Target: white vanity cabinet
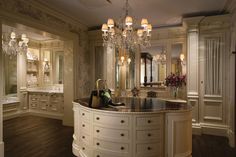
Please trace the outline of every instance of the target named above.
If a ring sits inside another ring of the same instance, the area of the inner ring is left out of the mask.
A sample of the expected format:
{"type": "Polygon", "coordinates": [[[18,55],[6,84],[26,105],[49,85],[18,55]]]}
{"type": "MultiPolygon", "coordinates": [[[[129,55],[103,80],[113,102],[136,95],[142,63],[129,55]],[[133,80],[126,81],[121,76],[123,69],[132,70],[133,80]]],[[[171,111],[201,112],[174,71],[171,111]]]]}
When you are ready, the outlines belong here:
{"type": "Polygon", "coordinates": [[[178,157],[191,157],[191,151],[192,133],[191,130],[191,110],[184,112],[182,111],[177,113],[161,112],[123,112],[94,109],[81,105],[78,103],[74,102],[74,130],[73,153],[79,157],[119,157],[173,157],[177,155],[178,157]],[[174,153],[167,153],[170,149],[174,153]]]}
{"type": "Polygon", "coordinates": [[[61,93],[57,93],[39,92],[29,92],[29,106],[30,112],[32,112],[34,114],[43,115],[48,117],[57,118],[61,119],[63,113],[64,107],[63,108],[64,101],[63,94],[61,93]]]}

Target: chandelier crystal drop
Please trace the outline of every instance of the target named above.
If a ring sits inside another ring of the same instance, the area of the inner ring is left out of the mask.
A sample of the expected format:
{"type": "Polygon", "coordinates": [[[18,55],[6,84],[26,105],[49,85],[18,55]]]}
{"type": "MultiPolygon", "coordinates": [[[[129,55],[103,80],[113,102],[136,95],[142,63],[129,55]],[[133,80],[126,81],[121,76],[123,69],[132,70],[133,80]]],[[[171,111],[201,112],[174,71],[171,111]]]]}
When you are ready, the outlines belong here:
{"type": "Polygon", "coordinates": [[[134,50],[138,47],[136,46],[140,46],[143,48],[149,47],[150,45],[151,33],[152,29],[152,25],[148,23],[148,20],[144,18],[141,21],[140,26],[137,24],[136,19],[131,17],[128,12],[129,8],[128,0],[126,0],[126,3],[124,8],[125,12],[125,15],[115,22],[113,19],[109,18],[107,22],[108,23],[103,24],[101,29],[103,33],[102,35],[103,41],[103,46],[108,46],[130,50],[134,50]]]}
{"type": "Polygon", "coordinates": [[[15,56],[20,53],[27,53],[28,48],[28,44],[29,40],[26,35],[27,34],[22,34],[20,38],[17,38],[17,36],[15,32],[11,32],[11,34],[10,35],[4,34],[2,36],[2,50],[4,54],[11,56],[15,56]]]}

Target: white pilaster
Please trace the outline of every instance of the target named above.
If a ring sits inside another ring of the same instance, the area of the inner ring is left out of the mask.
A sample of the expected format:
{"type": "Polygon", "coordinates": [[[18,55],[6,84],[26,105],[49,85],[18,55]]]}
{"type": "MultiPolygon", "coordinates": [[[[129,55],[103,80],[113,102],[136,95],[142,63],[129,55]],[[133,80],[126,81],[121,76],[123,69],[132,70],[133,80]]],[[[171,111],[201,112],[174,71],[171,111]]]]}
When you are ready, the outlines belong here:
{"type": "MultiPolygon", "coordinates": [[[[3,86],[4,82],[3,84],[3,60],[2,47],[2,43],[1,41],[0,43],[0,157],[4,157],[4,149],[3,134],[3,120],[2,116],[3,118],[2,106],[1,99],[3,96],[3,88],[4,90],[3,86]]],[[[0,40],[2,41],[2,23],[0,19],[0,40]]]]}
{"type": "Polygon", "coordinates": [[[77,84],[80,83],[78,80],[81,78],[77,77],[75,79],[74,70],[74,61],[78,59],[79,58],[75,59],[73,58],[77,56],[76,54],[79,50],[78,43],[78,38],[75,38],[74,41],[65,41],[64,56],[64,67],[67,67],[65,68],[64,69],[64,110],[63,125],[72,126],[73,126],[73,113],[72,109],[73,107],[72,102],[76,96],[76,92],[81,96],[83,92],[81,88],[80,90],[77,84]]]}
{"type": "Polygon", "coordinates": [[[193,106],[193,111],[192,116],[193,128],[194,128],[193,132],[200,134],[200,129],[196,128],[200,128],[199,123],[199,115],[200,111],[199,102],[199,56],[199,28],[199,24],[201,20],[203,17],[197,17],[195,18],[190,18],[184,19],[184,24],[187,29],[187,94],[188,104],[193,106]]]}

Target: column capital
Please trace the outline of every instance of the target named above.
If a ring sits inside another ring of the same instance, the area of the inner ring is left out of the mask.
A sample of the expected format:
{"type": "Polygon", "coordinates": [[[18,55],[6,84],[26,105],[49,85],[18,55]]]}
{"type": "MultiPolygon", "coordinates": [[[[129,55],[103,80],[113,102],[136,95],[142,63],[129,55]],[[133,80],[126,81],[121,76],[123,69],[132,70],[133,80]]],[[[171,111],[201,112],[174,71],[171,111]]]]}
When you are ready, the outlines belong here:
{"type": "Polygon", "coordinates": [[[183,21],[183,26],[189,31],[198,31],[200,23],[205,17],[203,16],[199,16],[197,17],[184,18],[183,21]]]}

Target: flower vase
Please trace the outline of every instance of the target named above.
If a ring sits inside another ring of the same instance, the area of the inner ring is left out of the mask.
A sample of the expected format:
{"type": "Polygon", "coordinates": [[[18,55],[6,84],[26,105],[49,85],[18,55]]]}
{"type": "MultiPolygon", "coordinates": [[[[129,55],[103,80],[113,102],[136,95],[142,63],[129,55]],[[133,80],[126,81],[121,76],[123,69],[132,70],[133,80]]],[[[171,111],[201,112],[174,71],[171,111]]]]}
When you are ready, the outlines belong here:
{"type": "Polygon", "coordinates": [[[178,96],[178,87],[173,87],[173,96],[175,100],[178,96]]]}

